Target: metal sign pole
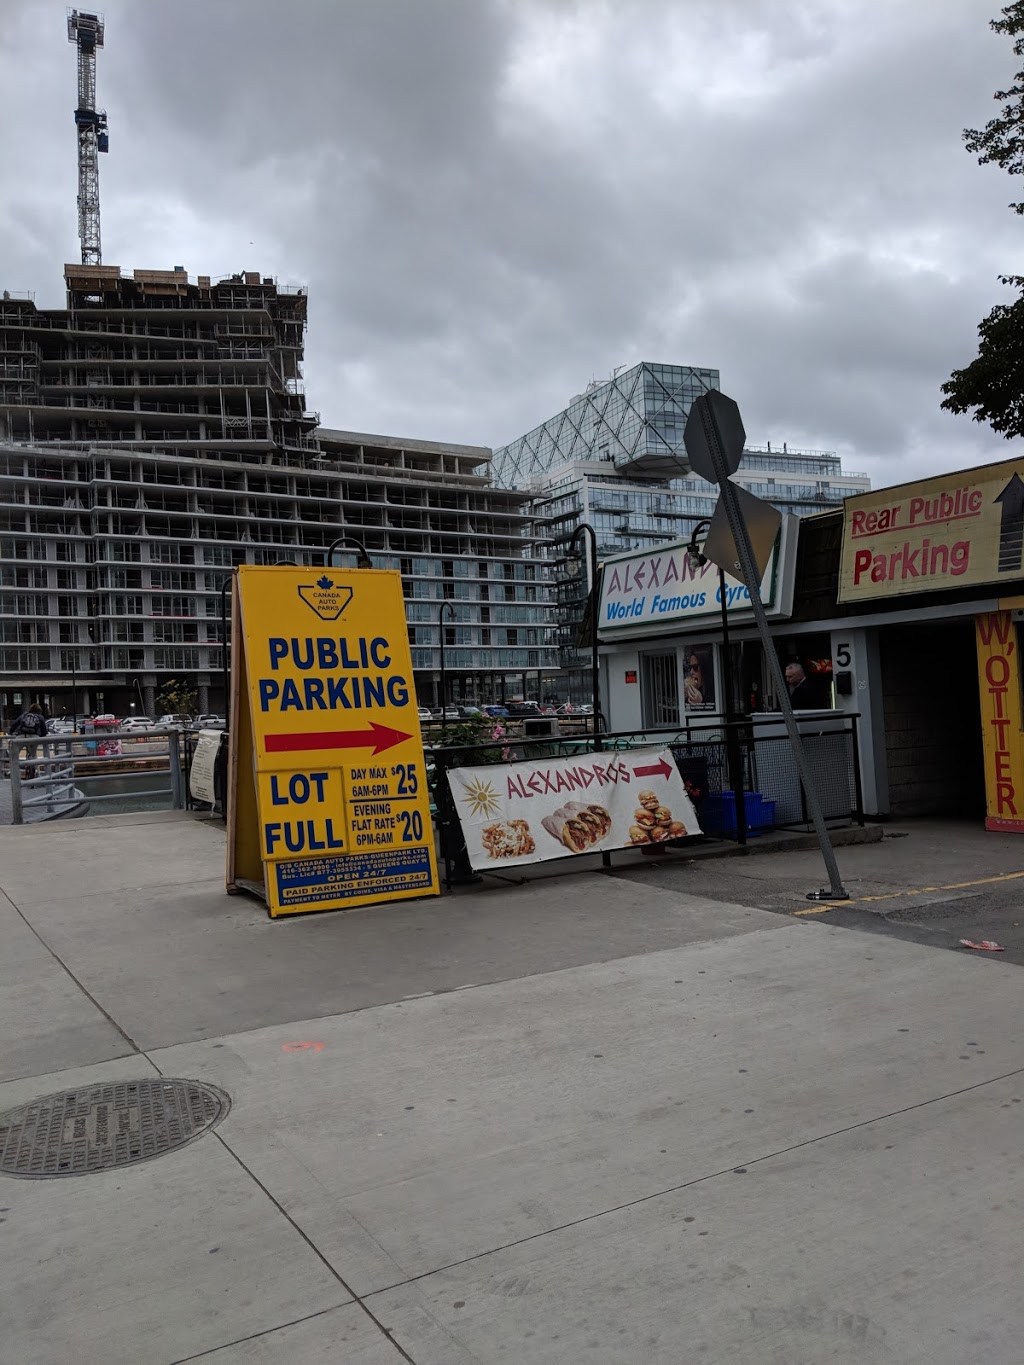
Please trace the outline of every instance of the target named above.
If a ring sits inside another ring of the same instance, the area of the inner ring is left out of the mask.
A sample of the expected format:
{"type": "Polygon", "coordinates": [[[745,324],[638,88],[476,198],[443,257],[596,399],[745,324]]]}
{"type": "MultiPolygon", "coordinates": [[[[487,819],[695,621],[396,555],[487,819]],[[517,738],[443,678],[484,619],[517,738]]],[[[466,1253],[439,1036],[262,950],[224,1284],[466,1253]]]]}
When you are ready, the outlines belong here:
{"type": "Polygon", "coordinates": [[[742,847],[747,843],[746,807],[742,749],[738,731],[739,715],[733,704],[734,693],[727,592],[724,567],[718,566],[719,591],[723,640],[722,649],[723,666],[722,671],[723,688],[725,692],[724,712],[725,716],[725,744],[729,777],[735,797],[735,804],[737,827],[737,844],[742,847]]]}
{"type": "Polygon", "coordinates": [[[790,699],[781,664],[775,650],[760,593],[760,582],[746,525],[740,509],[735,487],[731,481],[717,422],[711,406],[698,400],[701,425],[713,463],[729,525],[737,550],[741,577],[748,590],[749,598],[791,744],[797,768],[830,882],[830,890],[808,893],[808,900],[845,900],[850,898],[843,884],[790,699]]]}

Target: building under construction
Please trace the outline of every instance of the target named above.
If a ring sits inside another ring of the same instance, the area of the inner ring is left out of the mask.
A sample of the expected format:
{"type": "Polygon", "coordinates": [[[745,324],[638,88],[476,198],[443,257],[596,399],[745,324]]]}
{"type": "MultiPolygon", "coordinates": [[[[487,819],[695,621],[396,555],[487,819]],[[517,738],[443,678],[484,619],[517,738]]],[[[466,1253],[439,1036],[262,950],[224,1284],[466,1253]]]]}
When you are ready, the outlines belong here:
{"type": "Polygon", "coordinates": [[[442,603],[452,601],[444,630],[452,695],[468,698],[542,693],[556,655],[544,642],[547,609],[524,495],[490,486],[488,449],[317,431],[318,415],[306,411],[301,380],[307,297],[256,273],[190,280],[184,270],[121,272],[117,266],[68,265],[66,308],[40,311],[31,299],[3,294],[0,308],[0,723],[36,697],[55,713],[78,711],[153,715],[170,678],[196,689],[199,711],[223,709],[220,588],[233,564],[288,562],[322,563],[328,546],[346,529],[363,539],[377,566],[399,568],[406,577],[420,699],[436,703],[442,603]]]}

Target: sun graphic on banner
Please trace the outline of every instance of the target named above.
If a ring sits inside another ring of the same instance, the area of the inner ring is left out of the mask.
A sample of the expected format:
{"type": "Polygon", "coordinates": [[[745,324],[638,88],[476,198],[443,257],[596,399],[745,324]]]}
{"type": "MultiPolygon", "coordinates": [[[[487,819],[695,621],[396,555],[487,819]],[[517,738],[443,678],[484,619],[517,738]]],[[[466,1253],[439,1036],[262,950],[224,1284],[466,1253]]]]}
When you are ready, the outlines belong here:
{"type": "Polygon", "coordinates": [[[468,783],[463,783],[467,801],[473,814],[489,817],[497,813],[500,805],[499,799],[491,783],[475,778],[468,783]]]}

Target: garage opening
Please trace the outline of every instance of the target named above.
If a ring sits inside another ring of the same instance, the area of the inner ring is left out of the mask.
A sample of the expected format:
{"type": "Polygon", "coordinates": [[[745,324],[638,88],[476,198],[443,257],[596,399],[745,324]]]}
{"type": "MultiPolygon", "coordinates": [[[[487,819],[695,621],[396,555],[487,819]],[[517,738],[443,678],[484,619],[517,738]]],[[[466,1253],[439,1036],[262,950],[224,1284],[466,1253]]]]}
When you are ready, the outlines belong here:
{"type": "Polygon", "coordinates": [[[894,817],[946,815],[985,820],[985,788],[976,643],[973,618],[944,622],[885,626],[879,632],[881,656],[890,810],[894,817]]]}

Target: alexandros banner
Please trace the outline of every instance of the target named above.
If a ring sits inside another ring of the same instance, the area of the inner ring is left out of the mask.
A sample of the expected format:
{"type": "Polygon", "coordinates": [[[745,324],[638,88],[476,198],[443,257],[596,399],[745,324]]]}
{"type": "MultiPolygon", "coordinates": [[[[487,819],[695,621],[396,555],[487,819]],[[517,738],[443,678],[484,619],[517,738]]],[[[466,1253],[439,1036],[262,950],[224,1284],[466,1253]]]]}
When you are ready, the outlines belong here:
{"type": "Polygon", "coordinates": [[[448,776],[473,869],[477,870],[556,859],[572,854],[654,844],[702,832],[669,748],[648,748],[628,752],[592,753],[578,757],[453,769],[448,776]]]}

